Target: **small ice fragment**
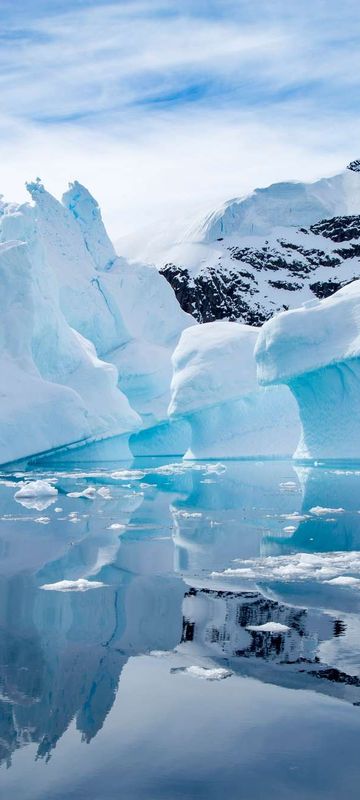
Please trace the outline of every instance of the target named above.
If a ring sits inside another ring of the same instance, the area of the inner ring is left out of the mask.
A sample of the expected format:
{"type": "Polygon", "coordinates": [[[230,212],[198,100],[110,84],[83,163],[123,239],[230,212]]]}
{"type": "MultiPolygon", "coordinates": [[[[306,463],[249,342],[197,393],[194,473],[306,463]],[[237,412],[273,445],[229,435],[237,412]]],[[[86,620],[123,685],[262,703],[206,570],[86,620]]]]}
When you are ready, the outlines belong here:
{"type": "Polygon", "coordinates": [[[94,499],[95,495],[96,495],[96,491],[95,487],[89,487],[87,488],[81,492],[71,492],[67,494],[68,497],[77,498],[83,497],[89,499],[94,499]]]}
{"type": "Polygon", "coordinates": [[[90,581],[84,578],[80,578],[72,581],[70,580],[65,580],[50,584],[43,584],[40,588],[47,591],[59,591],[63,592],[72,591],[78,591],[82,592],[87,590],[92,589],[100,588],[106,586],[102,582],[90,581]]]}
{"type": "Polygon", "coordinates": [[[97,492],[103,499],[111,499],[111,496],[109,487],[103,486],[98,489],[97,492]]]}
{"type": "Polygon", "coordinates": [[[184,518],[201,518],[203,513],[199,512],[189,512],[181,510],[174,510],[175,517],[176,516],[180,516],[184,518]]]}
{"type": "Polygon", "coordinates": [[[34,520],[37,523],[43,524],[47,524],[50,522],[50,518],[45,516],[43,517],[39,517],[34,520]]]}
{"type": "Polygon", "coordinates": [[[108,528],[109,530],[124,529],[126,528],[126,525],[119,523],[112,523],[108,528]]]}
{"type": "Polygon", "coordinates": [[[281,490],[286,491],[292,492],[293,491],[297,491],[298,488],[296,483],[292,481],[286,481],[284,482],[280,482],[279,486],[281,490]]]}
{"type": "Polygon", "coordinates": [[[140,470],[127,470],[122,470],[111,473],[111,478],[118,480],[140,480],[145,477],[146,473],[140,470]]]}
{"type": "Polygon", "coordinates": [[[314,514],[318,516],[329,514],[340,513],[344,513],[345,510],[342,508],[331,508],[319,506],[315,506],[315,507],[310,508],[310,513],[314,514]]]}

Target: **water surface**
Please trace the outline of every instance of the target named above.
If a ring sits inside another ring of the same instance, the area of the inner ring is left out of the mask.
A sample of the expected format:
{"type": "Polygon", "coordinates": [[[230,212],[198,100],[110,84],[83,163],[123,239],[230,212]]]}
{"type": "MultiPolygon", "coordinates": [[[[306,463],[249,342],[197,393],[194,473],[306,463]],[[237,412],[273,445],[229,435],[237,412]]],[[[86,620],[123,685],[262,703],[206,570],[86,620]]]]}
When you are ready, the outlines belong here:
{"type": "Polygon", "coordinates": [[[358,749],[360,726],[360,471],[349,467],[295,467],[289,462],[170,463],[147,459],[133,464],[43,465],[28,471],[0,474],[0,792],[6,800],[116,800],[198,800],[261,800],[265,797],[290,800],[358,798],[360,775],[358,749]],[[15,499],[14,495],[25,480],[48,480],[59,490],[56,498],[15,499]],[[78,496],[91,487],[90,496],[78,496]]]}

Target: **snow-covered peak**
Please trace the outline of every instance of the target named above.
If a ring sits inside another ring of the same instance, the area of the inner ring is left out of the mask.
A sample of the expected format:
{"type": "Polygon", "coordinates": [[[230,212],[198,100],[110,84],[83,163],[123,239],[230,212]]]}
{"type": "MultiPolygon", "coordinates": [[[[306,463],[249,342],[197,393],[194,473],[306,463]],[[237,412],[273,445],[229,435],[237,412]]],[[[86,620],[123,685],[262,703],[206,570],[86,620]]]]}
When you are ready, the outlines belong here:
{"type": "Polygon", "coordinates": [[[308,226],[320,220],[346,214],[358,214],[360,210],[360,177],[356,171],[346,170],[343,173],[311,183],[293,182],[276,183],[264,188],[257,188],[251,194],[228,201],[219,209],[213,212],[198,226],[188,232],[187,238],[209,243],[236,234],[243,236],[265,234],[275,227],[282,226],[308,226]]]}
{"type": "Polygon", "coordinates": [[[70,183],[68,191],[63,194],[62,201],[64,205],[72,214],[78,223],[82,232],[86,246],[94,261],[96,268],[100,271],[110,270],[117,258],[114,247],[107,234],[102,218],[100,208],[97,202],[86,188],[77,181],[70,183]]]}

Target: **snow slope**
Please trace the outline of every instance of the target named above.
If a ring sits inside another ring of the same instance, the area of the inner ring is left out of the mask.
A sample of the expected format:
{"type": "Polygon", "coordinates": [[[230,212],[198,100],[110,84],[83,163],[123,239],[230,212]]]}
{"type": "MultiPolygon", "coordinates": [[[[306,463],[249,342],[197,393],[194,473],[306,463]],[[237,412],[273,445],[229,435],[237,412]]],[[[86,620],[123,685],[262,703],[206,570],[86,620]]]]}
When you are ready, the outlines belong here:
{"type": "Polygon", "coordinates": [[[280,183],[256,190],[248,196],[230,201],[197,224],[176,232],[171,241],[157,232],[152,241],[142,242],[123,243],[125,254],[153,261],[172,286],[183,309],[191,313],[201,322],[226,319],[259,326],[276,312],[299,306],[310,299],[327,297],[360,275],[360,173],[346,170],[339,175],[312,183],[280,183]]]}
{"type": "Polygon", "coordinates": [[[360,459],[360,281],[356,281],[322,301],[315,301],[307,306],[280,314],[265,324],[260,332],[256,350],[259,380],[263,385],[288,384],[298,403],[302,427],[302,435],[295,455],[299,458],[360,459]]]}
{"type": "Polygon", "coordinates": [[[236,323],[219,321],[186,328],[173,355],[174,375],[171,386],[172,396],[169,411],[170,417],[187,419],[191,427],[191,445],[185,457],[193,458],[291,455],[298,440],[299,426],[296,406],[289,391],[284,387],[263,390],[257,383],[254,349],[258,333],[257,329],[236,323]]]}

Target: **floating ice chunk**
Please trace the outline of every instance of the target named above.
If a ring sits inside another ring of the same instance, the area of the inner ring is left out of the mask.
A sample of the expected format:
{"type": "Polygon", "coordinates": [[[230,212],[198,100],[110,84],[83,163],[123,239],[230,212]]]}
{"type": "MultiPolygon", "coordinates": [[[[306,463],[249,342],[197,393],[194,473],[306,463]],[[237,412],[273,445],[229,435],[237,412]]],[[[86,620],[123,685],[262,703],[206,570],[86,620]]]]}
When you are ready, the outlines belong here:
{"type": "Polygon", "coordinates": [[[337,508],[330,508],[318,506],[316,506],[309,509],[310,513],[314,514],[319,516],[324,515],[331,513],[344,513],[345,509],[341,507],[337,508]]]}
{"type": "Polygon", "coordinates": [[[280,482],[279,486],[282,491],[291,492],[295,492],[299,490],[298,486],[295,482],[291,481],[286,481],[284,482],[280,482]]]}
{"type": "Polygon", "coordinates": [[[67,493],[67,497],[78,498],[82,497],[85,498],[90,499],[94,499],[96,495],[96,488],[94,487],[89,487],[87,488],[81,492],[73,492],[67,493]]]}
{"type": "Polygon", "coordinates": [[[55,486],[44,480],[39,479],[39,480],[29,482],[22,486],[14,495],[15,499],[28,498],[36,498],[55,497],[58,495],[58,491],[55,486]]]}
{"type": "Polygon", "coordinates": [[[92,581],[82,578],[75,580],[65,580],[50,584],[45,584],[39,587],[47,591],[54,591],[67,592],[74,591],[83,592],[92,589],[102,588],[106,585],[100,582],[92,581]]]}
{"type": "Polygon", "coordinates": [[[108,528],[109,530],[126,529],[126,525],[119,523],[113,523],[108,526],[108,528]]]}
{"type": "Polygon", "coordinates": [[[55,507],[54,510],[55,513],[61,513],[63,510],[63,508],[59,507],[55,507]]]}
{"type": "Polygon", "coordinates": [[[43,524],[47,524],[50,522],[50,518],[45,516],[43,517],[39,517],[34,520],[37,523],[43,524]]]}
{"type": "Polygon", "coordinates": [[[277,622],[268,621],[270,622],[259,625],[246,626],[246,630],[255,632],[274,633],[284,633],[290,630],[290,626],[277,622]]]}
{"type": "Polygon", "coordinates": [[[97,489],[97,493],[104,499],[111,499],[111,495],[109,487],[104,486],[97,489]]]}
{"type": "Polygon", "coordinates": [[[127,470],[122,470],[111,473],[111,478],[118,480],[140,480],[146,476],[146,472],[139,470],[127,470]]]}
{"type": "Polygon", "coordinates": [[[173,673],[182,672],[191,676],[205,680],[212,681],[219,681],[231,677],[233,673],[229,670],[224,668],[207,668],[199,666],[193,665],[192,666],[180,668],[172,668],[171,671],[173,673]]]}
{"type": "Polygon", "coordinates": [[[24,497],[28,498],[33,497],[44,497],[55,496],[59,493],[55,486],[44,480],[39,479],[39,480],[29,482],[22,486],[15,494],[16,498],[24,497]]]}
{"type": "Polygon", "coordinates": [[[203,513],[199,512],[189,512],[181,510],[174,510],[173,513],[175,516],[179,516],[186,519],[189,518],[201,518],[203,513]]]}

